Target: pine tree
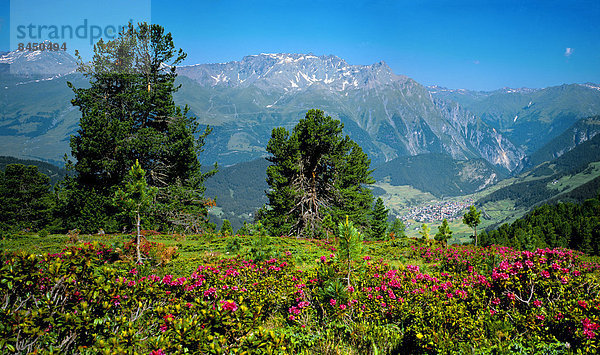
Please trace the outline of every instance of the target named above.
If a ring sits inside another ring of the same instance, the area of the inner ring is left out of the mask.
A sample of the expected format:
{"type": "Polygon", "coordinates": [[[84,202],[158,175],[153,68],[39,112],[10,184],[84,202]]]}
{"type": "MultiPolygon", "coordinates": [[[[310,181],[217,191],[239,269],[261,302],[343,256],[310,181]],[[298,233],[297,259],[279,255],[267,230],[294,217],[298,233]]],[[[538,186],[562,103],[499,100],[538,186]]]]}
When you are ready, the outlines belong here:
{"type": "Polygon", "coordinates": [[[52,215],[52,209],[54,205],[54,199],[50,191],[49,177],[39,172],[37,166],[27,166],[20,164],[10,164],[6,166],[4,173],[0,171],[0,229],[13,231],[23,229],[39,230],[51,221],[52,215]]]}
{"type": "Polygon", "coordinates": [[[372,216],[371,221],[371,238],[375,240],[381,240],[386,239],[386,233],[388,225],[387,223],[388,215],[388,210],[386,209],[382,199],[378,197],[371,213],[372,216]]]}
{"type": "Polygon", "coordinates": [[[435,236],[435,240],[443,243],[445,248],[446,247],[447,247],[448,240],[451,239],[452,235],[453,232],[450,230],[447,219],[444,218],[441,225],[438,227],[438,231],[435,236]]]}
{"type": "Polygon", "coordinates": [[[134,220],[137,232],[136,237],[136,250],[138,263],[143,263],[140,252],[141,232],[141,219],[148,211],[158,191],[157,187],[149,187],[146,180],[146,174],[137,160],[135,164],[131,167],[124,183],[124,189],[119,188],[115,194],[115,200],[118,205],[124,208],[127,212],[134,220]]]}
{"type": "MultiPolygon", "coordinates": [[[[166,216],[169,220],[160,222],[174,224],[181,215],[172,209],[178,205],[187,206],[196,204],[203,199],[203,181],[208,175],[201,172],[198,157],[206,136],[211,131],[208,127],[201,133],[194,118],[187,116],[187,107],[183,109],[176,106],[172,94],[179,88],[175,86],[176,66],[187,56],[181,49],[177,51],[174,46],[172,36],[159,25],[142,23],[136,28],[131,24],[119,34],[117,38],[108,42],[101,40],[94,46],[94,58],[89,64],[80,60],[79,70],[89,79],[90,87],[76,88],[69,83],[75,94],[72,104],[80,108],[81,114],[79,131],[71,138],[71,155],[76,161],[68,164],[75,173],[73,181],[67,183],[71,191],[65,195],[74,197],[85,195],[92,201],[102,203],[93,207],[105,216],[111,216],[114,211],[106,198],[113,195],[117,186],[125,177],[136,160],[147,173],[148,184],[159,188],[158,198],[159,206],[156,218],[160,219],[166,216]],[[179,189],[169,188],[178,185],[179,189]]],[[[66,205],[86,202],[69,200],[66,205]]],[[[76,217],[78,211],[74,211],[69,218],[76,217]]],[[[85,210],[87,206],[80,206],[79,211],[85,210]]]]}
{"type": "Polygon", "coordinates": [[[480,223],[480,218],[481,212],[478,212],[475,207],[471,205],[468,212],[463,216],[463,223],[467,225],[474,230],[474,236],[475,244],[477,247],[477,227],[480,223]]]}
{"type": "Polygon", "coordinates": [[[266,150],[272,155],[267,158],[272,163],[267,169],[267,179],[270,189],[267,193],[269,204],[262,214],[265,224],[273,235],[289,234],[299,236],[303,235],[315,238],[322,229],[322,222],[325,215],[330,214],[335,224],[348,215],[362,228],[368,227],[368,212],[372,204],[372,193],[363,185],[373,183],[369,169],[370,161],[367,156],[357,144],[342,134],[343,125],[319,110],[310,110],[302,120],[296,125],[291,133],[282,127],[274,129],[266,150]]]}
{"type": "Polygon", "coordinates": [[[405,230],[406,228],[402,220],[395,218],[389,228],[388,233],[389,236],[395,238],[405,238],[406,236],[405,230]]]}
{"type": "Polygon", "coordinates": [[[418,232],[421,236],[421,240],[426,241],[430,238],[430,234],[431,229],[427,224],[423,223],[420,230],[418,232]]]}
{"type": "Polygon", "coordinates": [[[326,214],[323,219],[321,225],[323,231],[328,241],[330,236],[330,235],[334,233],[335,231],[336,226],[332,219],[331,215],[330,214],[326,214]]]}
{"type": "Polygon", "coordinates": [[[348,221],[348,217],[346,217],[346,222],[340,222],[338,226],[338,255],[341,261],[346,263],[347,269],[347,283],[350,287],[351,263],[359,256],[362,251],[362,240],[363,242],[362,234],[354,227],[353,223],[348,221]]]}
{"type": "Polygon", "coordinates": [[[220,230],[220,234],[224,236],[230,236],[233,234],[233,230],[230,221],[227,219],[224,220],[220,230]]]}

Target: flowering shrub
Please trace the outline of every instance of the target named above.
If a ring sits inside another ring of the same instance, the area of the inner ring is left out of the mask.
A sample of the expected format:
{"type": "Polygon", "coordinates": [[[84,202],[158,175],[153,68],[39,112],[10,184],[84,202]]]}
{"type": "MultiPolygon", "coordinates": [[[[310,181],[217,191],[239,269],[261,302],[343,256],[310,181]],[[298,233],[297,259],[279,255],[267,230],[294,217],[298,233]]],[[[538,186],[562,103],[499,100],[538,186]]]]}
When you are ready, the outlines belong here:
{"type": "Polygon", "coordinates": [[[316,257],[312,266],[303,271],[296,268],[294,253],[287,251],[279,257],[258,262],[233,258],[200,265],[184,276],[146,272],[141,266],[122,260],[111,248],[99,243],[85,243],[69,247],[58,253],[39,256],[22,253],[4,253],[0,255],[0,301],[4,306],[0,311],[0,353],[48,352],[105,354],[134,352],[150,354],[193,353],[225,354],[242,352],[261,353],[329,353],[343,351],[362,353],[463,353],[477,349],[482,352],[596,352],[600,333],[600,299],[598,295],[597,264],[584,261],[581,253],[560,249],[541,249],[531,252],[499,247],[410,248],[409,252],[416,264],[392,268],[379,258],[365,255],[353,262],[349,287],[346,268],[330,248],[323,248],[322,257],[316,257]]]}

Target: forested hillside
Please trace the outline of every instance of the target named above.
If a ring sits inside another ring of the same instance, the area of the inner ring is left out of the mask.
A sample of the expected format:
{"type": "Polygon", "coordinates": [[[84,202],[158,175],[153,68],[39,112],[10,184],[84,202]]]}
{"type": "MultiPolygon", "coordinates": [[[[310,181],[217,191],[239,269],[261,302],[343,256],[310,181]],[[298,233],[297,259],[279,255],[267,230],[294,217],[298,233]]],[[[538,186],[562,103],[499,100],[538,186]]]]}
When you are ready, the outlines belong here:
{"type": "Polygon", "coordinates": [[[265,192],[268,188],[266,181],[266,170],[269,163],[266,159],[257,159],[249,162],[240,163],[230,167],[221,168],[214,176],[207,180],[205,184],[206,188],[205,195],[216,199],[216,207],[222,209],[219,214],[211,212],[211,221],[220,226],[224,219],[228,219],[235,230],[239,229],[243,224],[243,222],[251,222],[253,218],[252,214],[254,213],[267,202],[265,192]]]}
{"type": "Polygon", "coordinates": [[[0,170],[4,171],[7,165],[12,164],[33,165],[38,167],[38,171],[48,176],[50,180],[50,184],[53,186],[58,182],[64,179],[66,175],[66,169],[58,167],[55,165],[37,160],[28,160],[7,156],[0,156],[0,170]]]}
{"type": "Polygon", "coordinates": [[[379,165],[374,169],[373,176],[378,181],[386,181],[395,186],[404,185],[409,185],[422,191],[429,192],[438,197],[464,195],[472,193],[494,184],[506,176],[505,172],[495,167],[483,159],[455,160],[447,154],[425,154],[415,156],[401,157],[379,165]]]}
{"type": "Polygon", "coordinates": [[[596,174],[589,164],[600,161],[600,136],[597,136],[585,142],[558,158],[550,162],[545,162],[518,179],[515,183],[502,188],[480,199],[477,203],[482,205],[489,202],[494,202],[508,199],[514,201],[516,207],[522,207],[527,208],[543,202],[553,197],[561,192],[552,187],[560,179],[564,177],[580,173],[585,173],[588,171],[592,174],[596,174]]]}
{"type": "Polygon", "coordinates": [[[591,139],[600,133],[600,115],[578,120],[575,124],[525,159],[525,169],[531,169],[542,163],[553,160],[568,152],[586,141],[591,139]]]}
{"type": "Polygon", "coordinates": [[[495,244],[530,250],[548,247],[553,248],[560,247],[583,251],[587,254],[594,255],[600,255],[600,201],[597,197],[579,204],[569,203],[559,203],[555,205],[545,205],[538,207],[524,217],[509,225],[505,224],[496,230],[492,230],[484,233],[480,236],[482,245],[490,245],[495,244]]]}

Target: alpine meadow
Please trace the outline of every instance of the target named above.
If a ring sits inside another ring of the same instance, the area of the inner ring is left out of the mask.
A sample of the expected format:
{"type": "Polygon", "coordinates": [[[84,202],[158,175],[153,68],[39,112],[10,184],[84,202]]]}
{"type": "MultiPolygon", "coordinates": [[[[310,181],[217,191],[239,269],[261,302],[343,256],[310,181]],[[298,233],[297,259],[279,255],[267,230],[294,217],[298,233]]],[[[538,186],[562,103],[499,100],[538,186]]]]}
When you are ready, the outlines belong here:
{"type": "Polygon", "coordinates": [[[576,4],[540,2],[475,4],[435,0],[432,4],[352,1],[342,3],[223,2],[184,4],[159,0],[96,4],[86,0],[66,8],[63,3],[50,6],[37,0],[15,0],[0,8],[0,32],[9,30],[0,46],[0,354],[596,354],[600,346],[600,93],[598,3],[586,0],[576,4]],[[38,14],[43,12],[48,24],[40,25],[38,14]]]}

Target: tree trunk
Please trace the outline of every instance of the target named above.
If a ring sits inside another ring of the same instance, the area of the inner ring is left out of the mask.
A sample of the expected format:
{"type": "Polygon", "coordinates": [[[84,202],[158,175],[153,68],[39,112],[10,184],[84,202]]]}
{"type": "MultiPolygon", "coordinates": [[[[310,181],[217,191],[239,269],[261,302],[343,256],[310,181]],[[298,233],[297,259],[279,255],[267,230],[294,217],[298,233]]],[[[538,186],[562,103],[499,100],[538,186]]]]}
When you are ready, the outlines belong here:
{"type": "Polygon", "coordinates": [[[140,248],[141,236],[140,226],[141,220],[139,212],[137,212],[136,219],[137,234],[136,238],[136,242],[137,262],[140,264],[144,263],[143,262],[141,256],[140,248]]]}
{"type": "Polygon", "coordinates": [[[476,242],[478,242],[477,237],[477,228],[475,225],[474,229],[475,245],[476,247],[478,243],[476,242]]]}
{"type": "Polygon", "coordinates": [[[349,289],[350,286],[350,278],[351,270],[350,255],[348,255],[348,268],[347,281],[347,285],[349,289]]]}

